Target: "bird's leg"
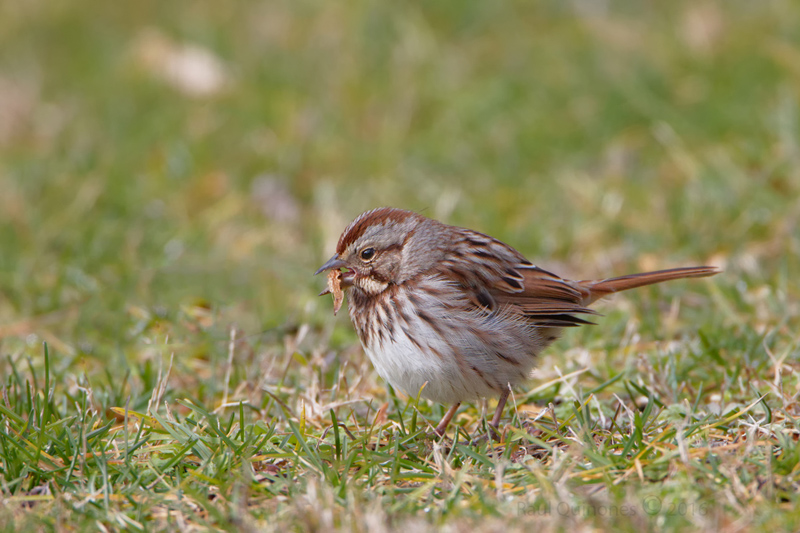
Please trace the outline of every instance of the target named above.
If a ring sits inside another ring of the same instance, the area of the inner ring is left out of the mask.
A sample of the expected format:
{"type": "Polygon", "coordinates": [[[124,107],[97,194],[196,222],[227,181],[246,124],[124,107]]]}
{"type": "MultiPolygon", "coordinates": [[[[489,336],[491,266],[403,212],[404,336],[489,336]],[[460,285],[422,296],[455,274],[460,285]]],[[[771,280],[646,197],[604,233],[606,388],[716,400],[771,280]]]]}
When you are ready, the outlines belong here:
{"type": "Polygon", "coordinates": [[[435,433],[439,436],[443,436],[448,425],[451,420],[455,414],[461,402],[455,404],[449,409],[435,429],[435,433]]]}
{"type": "Polygon", "coordinates": [[[494,440],[500,441],[499,436],[496,431],[498,429],[502,414],[508,398],[511,389],[506,388],[501,394],[499,398],[497,407],[494,415],[490,423],[490,431],[494,440]]]}

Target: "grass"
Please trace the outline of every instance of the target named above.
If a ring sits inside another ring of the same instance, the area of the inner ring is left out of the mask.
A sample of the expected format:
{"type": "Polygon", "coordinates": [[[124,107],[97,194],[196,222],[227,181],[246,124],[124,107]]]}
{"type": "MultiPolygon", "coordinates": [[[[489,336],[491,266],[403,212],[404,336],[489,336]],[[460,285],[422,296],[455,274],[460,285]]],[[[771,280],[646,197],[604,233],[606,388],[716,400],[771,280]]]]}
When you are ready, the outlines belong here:
{"type": "Polygon", "coordinates": [[[800,352],[799,123],[800,10],[793,2],[543,3],[383,3],[355,2],[171,3],[33,2],[0,4],[0,497],[2,530],[256,530],[529,530],[797,530],[798,510],[800,352]],[[573,330],[544,354],[534,379],[509,401],[500,445],[482,438],[494,401],[462,406],[447,439],[432,438],[430,429],[445,408],[396,393],[375,376],[344,313],[335,318],[313,272],[330,254],[340,231],[358,212],[381,205],[404,207],[498,236],[544,267],[580,279],[682,265],[716,263],[726,272],[709,280],[678,282],[627,294],[600,305],[599,325],[573,330]]]}

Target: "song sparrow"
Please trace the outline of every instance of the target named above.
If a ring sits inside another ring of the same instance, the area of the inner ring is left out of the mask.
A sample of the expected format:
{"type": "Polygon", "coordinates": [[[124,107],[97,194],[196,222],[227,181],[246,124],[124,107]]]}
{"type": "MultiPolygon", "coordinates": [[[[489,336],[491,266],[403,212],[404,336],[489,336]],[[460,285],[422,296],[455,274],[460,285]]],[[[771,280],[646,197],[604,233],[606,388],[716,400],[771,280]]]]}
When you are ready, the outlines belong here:
{"type": "Polygon", "coordinates": [[[336,283],[346,290],[349,313],[366,353],[381,377],[410,396],[421,396],[440,403],[452,405],[435,430],[441,437],[461,402],[482,397],[499,396],[499,403],[490,424],[497,429],[511,387],[529,379],[538,354],[558,337],[563,328],[592,323],[580,317],[597,313],[587,307],[598,299],[615,292],[674,279],[711,276],[721,271],[715,267],[703,266],[656,271],[600,280],[569,281],[534,265],[513,248],[483,233],[448,225],[409,211],[392,208],[380,208],[360,214],[342,233],[334,255],[315,274],[335,269],[336,283]]]}

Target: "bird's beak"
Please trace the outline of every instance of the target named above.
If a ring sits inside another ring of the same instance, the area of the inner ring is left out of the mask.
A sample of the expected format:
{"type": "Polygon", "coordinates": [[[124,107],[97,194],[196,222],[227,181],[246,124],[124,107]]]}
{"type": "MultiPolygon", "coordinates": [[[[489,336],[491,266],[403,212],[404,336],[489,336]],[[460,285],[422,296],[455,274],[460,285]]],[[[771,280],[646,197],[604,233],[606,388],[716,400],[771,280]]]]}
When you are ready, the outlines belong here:
{"type": "Polygon", "coordinates": [[[330,270],[339,269],[345,267],[346,263],[340,259],[338,254],[334,254],[325,264],[316,271],[314,275],[317,275],[323,272],[330,270]]]}

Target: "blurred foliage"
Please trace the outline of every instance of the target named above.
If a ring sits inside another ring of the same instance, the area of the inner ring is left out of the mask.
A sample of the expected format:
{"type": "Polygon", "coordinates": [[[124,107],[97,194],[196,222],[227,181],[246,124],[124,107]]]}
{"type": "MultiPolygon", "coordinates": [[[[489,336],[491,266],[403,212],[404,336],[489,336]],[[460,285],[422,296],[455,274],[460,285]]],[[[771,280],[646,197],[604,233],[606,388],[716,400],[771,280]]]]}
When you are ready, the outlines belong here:
{"type": "MultiPolygon", "coordinates": [[[[238,331],[230,387],[264,408],[264,386],[321,387],[333,402],[338,375],[369,376],[371,393],[377,387],[346,318],[330,319],[330,301],[316,297],[324,282],[310,275],[330,255],[341,228],[358,213],[380,205],[395,205],[489,233],[515,246],[536,263],[570,277],[603,277],[678,265],[714,263],[727,269],[709,285],[684,283],[639,293],[605,306],[602,326],[570,333],[542,368],[568,365],[559,353],[573,344],[620,350],[594,356],[600,384],[613,369],[632,365],[629,348],[643,338],[677,338],[703,328],[717,343],[729,331],[736,365],[764,378],[765,348],[797,357],[800,188],[800,4],[789,0],[640,2],[558,1],[327,2],[300,0],[108,3],[30,0],[0,3],[0,357],[0,374],[9,377],[22,362],[43,376],[42,340],[49,343],[54,381],[73,395],[93,383],[97,406],[144,409],[171,354],[176,358],[167,398],[188,396],[209,404],[220,403],[230,327],[238,331]]],[[[685,372],[706,376],[712,389],[733,383],[688,361],[685,372]]],[[[678,402],[681,380],[671,385],[678,402]]],[[[716,343],[702,353],[719,353],[716,343]]]]}

